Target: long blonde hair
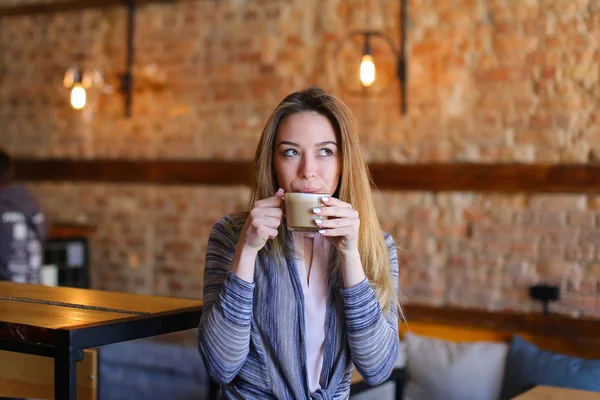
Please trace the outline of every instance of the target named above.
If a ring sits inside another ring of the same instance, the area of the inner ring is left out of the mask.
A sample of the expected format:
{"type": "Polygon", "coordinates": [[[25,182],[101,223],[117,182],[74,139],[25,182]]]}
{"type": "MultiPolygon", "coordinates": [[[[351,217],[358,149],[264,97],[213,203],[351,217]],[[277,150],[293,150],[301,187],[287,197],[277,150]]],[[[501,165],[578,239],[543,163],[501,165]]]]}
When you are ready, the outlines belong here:
{"type": "MultiPolygon", "coordinates": [[[[256,201],[272,196],[279,187],[273,165],[273,156],[276,133],[282,120],[290,115],[302,112],[314,111],[328,118],[336,133],[341,150],[342,165],[340,182],[334,196],[352,205],[360,216],[359,237],[359,250],[364,271],[372,286],[383,310],[388,310],[394,298],[389,266],[389,252],[381,230],[372,200],[371,181],[360,143],[357,125],[348,107],[338,99],[319,88],[312,87],[289,95],[275,108],[264,128],[255,154],[255,183],[250,197],[249,211],[256,201]]],[[[286,236],[283,224],[279,227],[279,234],[271,243],[267,251],[278,260],[284,256],[284,241],[286,236]]]]}

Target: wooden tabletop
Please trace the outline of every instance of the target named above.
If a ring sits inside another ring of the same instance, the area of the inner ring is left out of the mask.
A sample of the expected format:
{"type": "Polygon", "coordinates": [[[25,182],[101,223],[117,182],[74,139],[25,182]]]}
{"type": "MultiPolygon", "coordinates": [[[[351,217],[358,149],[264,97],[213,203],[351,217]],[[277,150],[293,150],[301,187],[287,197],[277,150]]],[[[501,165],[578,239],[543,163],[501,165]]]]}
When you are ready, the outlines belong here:
{"type": "Polygon", "coordinates": [[[61,287],[53,287],[0,281],[0,337],[15,337],[17,330],[20,337],[27,333],[32,340],[38,333],[48,337],[48,331],[59,329],[66,330],[80,329],[91,324],[108,323],[129,318],[142,318],[147,315],[158,314],[167,314],[183,310],[202,310],[202,300],[197,300],[143,295],[61,287]]]}
{"type": "Polygon", "coordinates": [[[600,393],[580,390],[569,389],[547,386],[536,386],[536,387],[514,398],[513,400],[600,400],[600,393]]]}

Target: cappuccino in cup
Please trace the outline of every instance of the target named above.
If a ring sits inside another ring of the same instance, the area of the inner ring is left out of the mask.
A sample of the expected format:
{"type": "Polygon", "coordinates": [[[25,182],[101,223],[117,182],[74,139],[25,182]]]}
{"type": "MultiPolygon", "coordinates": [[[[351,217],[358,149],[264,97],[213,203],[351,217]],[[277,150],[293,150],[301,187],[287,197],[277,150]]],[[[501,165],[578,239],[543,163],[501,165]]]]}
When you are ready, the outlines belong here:
{"type": "Polygon", "coordinates": [[[330,194],[304,193],[284,193],[286,221],[288,229],[294,231],[310,231],[314,232],[320,229],[314,222],[315,218],[323,219],[327,219],[327,217],[317,216],[313,213],[313,209],[324,205],[321,200],[324,197],[330,197],[330,194]]]}

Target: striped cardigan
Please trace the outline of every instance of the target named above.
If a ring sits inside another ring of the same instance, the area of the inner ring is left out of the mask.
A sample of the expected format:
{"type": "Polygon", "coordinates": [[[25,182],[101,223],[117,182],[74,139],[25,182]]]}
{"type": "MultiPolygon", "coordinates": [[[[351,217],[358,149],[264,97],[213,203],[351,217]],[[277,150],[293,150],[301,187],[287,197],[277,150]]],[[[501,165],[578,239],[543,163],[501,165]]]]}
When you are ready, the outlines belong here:
{"type": "MultiPolygon", "coordinates": [[[[255,267],[254,283],[247,283],[229,271],[237,241],[245,216],[232,216],[224,218],[213,227],[208,243],[204,276],[204,305],[198,333],[199,349],[211,378],[223,386],[223,396],[227,399],[348,399],[351,377],[354,366],[369,384],[374,385],[384,381],[392,371],[397,357],[399,344],[397,302],[398,262],[395,244],[390,235],[384,233],[390,256],[390,271],[396,296],[389,312],[384,316],[367,279],[353,287],[340,289],[341,272],[330,278],[326,323],[325,351],[320,381],[321,389],[310,394],[306,368],[305,331],[312,328],[304,319],[304,301],[300,278],[293,257],[286,257],[283,269],[260,254],[255,267]]],[[[292,248],[292,239],[289,231],[286,242],[292,248]]],[[[331,253],[335,260],[335,249],[331,253]]]]}

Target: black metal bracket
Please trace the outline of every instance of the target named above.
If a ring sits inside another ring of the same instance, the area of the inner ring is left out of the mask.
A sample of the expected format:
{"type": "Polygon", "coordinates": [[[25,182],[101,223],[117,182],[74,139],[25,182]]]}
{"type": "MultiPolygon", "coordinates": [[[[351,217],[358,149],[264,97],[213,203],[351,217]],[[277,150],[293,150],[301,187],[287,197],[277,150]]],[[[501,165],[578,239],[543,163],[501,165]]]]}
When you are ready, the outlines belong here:
{"type": "Polygon", "coordinates": [[[531,286],[529,288],[529,295],[531,299],[536,300],[542,302],[542,310],[545,315],[550,315],[549,307],[549,303],[560,299],[560,287],[556,286],[541,284],[537,285],[531,286]]]}
{"type": "Polygon", "coordinates": [[[404,116],[407,112],[407,78],[408,74],[406,61],[407,57],[406,43],[408,28],[408,0],[401,0],[400,15],[400,47],[397,72],[400,86],[400,94],[401,112],[404,116]]]}
{"type": "Polygon", "coordinates": [[[125,114],[127,118],[131,117],[131,112],[133,96],[132,96],[134,80],[133,75],[134,47],[135,25],[136,0],[127,0],[127,46],[127,59],[126,70],[122,77],[121,88],[122,93],[125,95],[125,114]]]}

